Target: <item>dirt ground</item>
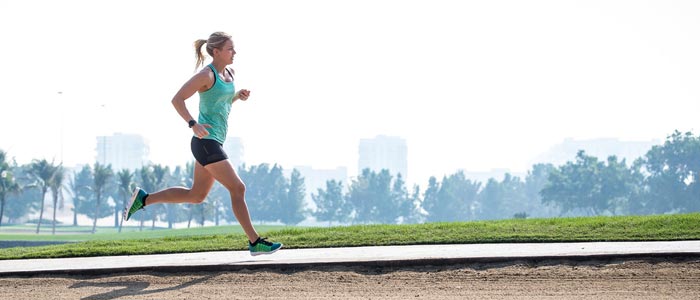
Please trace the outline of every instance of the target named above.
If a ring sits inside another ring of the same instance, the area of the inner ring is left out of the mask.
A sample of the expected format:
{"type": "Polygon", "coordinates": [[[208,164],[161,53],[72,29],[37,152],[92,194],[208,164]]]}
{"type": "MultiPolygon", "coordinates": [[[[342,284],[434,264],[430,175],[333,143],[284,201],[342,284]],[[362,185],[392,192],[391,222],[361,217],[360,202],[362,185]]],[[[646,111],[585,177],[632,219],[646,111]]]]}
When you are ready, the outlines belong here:
{"type": "Polygon", "coordinates": [[[519,261],[508,263],[477,263],[446,266],[376,267],[322,267],[246,270],[235,272],[149,273],[90,276],[46,276],[30,278],[16,277],[0,277],[0,299],[377,299],[628,299],[700,299],[700,257],[687,257],[670,259],[654,258],[626,260],[591,261],[543,261],[537,262],[519,261]]]}

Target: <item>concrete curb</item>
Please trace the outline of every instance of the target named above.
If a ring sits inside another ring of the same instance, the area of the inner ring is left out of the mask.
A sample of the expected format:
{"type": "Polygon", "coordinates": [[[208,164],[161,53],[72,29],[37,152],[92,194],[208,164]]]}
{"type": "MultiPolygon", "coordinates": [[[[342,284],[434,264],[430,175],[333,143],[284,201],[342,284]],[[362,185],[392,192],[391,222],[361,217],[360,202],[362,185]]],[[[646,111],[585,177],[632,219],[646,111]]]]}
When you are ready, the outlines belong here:
{"type": "Polygon", "coordinates": [[[211,272],[235,272],[249,270],[302,270],[330,268],[335,267],[404,268],[422,266],[442,266],[480,264],[515,263],[521,262],[534,264],[546,261],[555,261],[561,264],[568,262],[599,261],[642,260],[665,259],[685,259],[689,258],[700,259],[700,253],[669,253],[665,254],[636,254],[614,255],[568,256],[514,257],[470,258],[426,259],[396,260],[344,262],[255,264],[248,265],[236,264],[208,265],[176,266],[158,266],[111,268],[78,269],[16,271],[0,273],[0,278],[7,277],[28,277],[54,275],[63,276],[93,276],[159,272],[163,273],[188,273],[211,272]]]}
{"type": "Polygon", "coordinates": [[[700,241],[674,241],[672,242],[633,242],[510,244],[423,245],[340,248],[285,249],[269,256],[251,257],[247,251],[229,251],[173,254],[45,259],[10,260],[0,261],[0,277],[17,276],[26,277],[40,275],[112,275],[122,273],[162,272],[169,273],[198,272],[234,272],[244,270],[269,269],[321,269],[335,266],[393,268],[430,265],[443,266],[461,264],[484,264],[520,262],[529,263],[538,263],[552,261],[563,263],[570,262],[645,259],[649,260],[689,258],[693,259],[700,258],[700,241]]]}

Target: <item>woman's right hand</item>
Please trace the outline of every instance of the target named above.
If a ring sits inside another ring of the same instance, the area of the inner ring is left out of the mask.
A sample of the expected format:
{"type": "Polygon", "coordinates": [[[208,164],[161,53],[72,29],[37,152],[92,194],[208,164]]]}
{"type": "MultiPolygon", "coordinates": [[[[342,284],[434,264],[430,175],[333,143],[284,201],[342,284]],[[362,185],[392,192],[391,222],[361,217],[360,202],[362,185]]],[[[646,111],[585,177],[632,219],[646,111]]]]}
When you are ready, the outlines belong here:
{"type": "Polygon", "coordinates": [[[209,135],[209,132],[205,129],[208,128],[212,128],[212,126],[208,124],[202,124],[196,123],[192,128],[195,135],[196,136],[201,139],[209,135]]]}

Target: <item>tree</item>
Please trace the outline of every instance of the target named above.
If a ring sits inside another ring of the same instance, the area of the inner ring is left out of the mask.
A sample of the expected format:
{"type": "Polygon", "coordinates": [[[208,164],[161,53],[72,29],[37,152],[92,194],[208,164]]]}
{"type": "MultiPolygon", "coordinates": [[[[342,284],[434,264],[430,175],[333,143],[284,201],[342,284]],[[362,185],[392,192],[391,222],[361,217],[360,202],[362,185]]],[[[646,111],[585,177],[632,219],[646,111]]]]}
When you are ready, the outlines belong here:
{"type": "Polygon", "coordinates": [[[425,213],[422,208],[422,201],[420,197],[420,188],[418,185],[414,185],[412,194],[409,195],[407,201],[403,202],[400,208],[401,215],[403,219],[402,222],[404,224],[414,224],[421,223],[425,221],[425,213]]]}
{"type": "Polygon", "coordinates": [[[0,149],[0,226],[2,226],[2,222],[4,214],[5,208],[6,199],[8,195],[19,193],[21,189],[20,188],[19,184],[15,181],[11,167],[7,161],[6,152],[0,149]]]}
{"type": "Polygon", "coordinates": [[[525,177],[523,194],[524,193],[528,215],[532,217],[554,217],[560,214],[559,208],[554,203],[543,203],[540,191],[547,185],[549,176],[552,171],[555,167],[551,164],[534,164],[525,177]]]}
{"type": "Polygon", "coordinates": [[[20,191],[17,193],[10,193],[6,202],[5,214],[8,223],[14,223],[26,216],[33,211],[38,211],[40,203],[36,200],[40,198],[41,190],[35,187],[33,176],[29,174],[31,164],[27,164],[20,166],[13,166],[12,170],[12,174],[15,181],[19,186],[20,191]]]}
{"type": "Polygon", "coordinates": [[[326,188],[324,189],[319,188],[316,193],[311,194],[312,199],[316,205],[317,209],[313,214],[318,221],[328,221],[330,227],[332,221],[343,222],[347,222],[350,218],[350,213],[352,212],[352,208],[348,204],[342,192],[342,181],[328,180],[326,183],[326,188]]]}
{"type": "MultiPolygon", "coordinates": [[[[114,175],[110,165],[105,166],[100,164],[99,162],[95,162],[93,169],[94,179],[92,187],[93,191],[95,194],[95,199],[96,201],[94,209],[92,234],[96,233],[96,227],[98,217],[103,217],[100,213],[100,206],[102,202],[102,197],[104,194],[110,179],[114,175]]],[[[109,211],[107,215],[110,215],[109,211]]]]}
{"type": "Polygon", "coordinates": [[[249,210],[251,217],[260,221],[269,221],[274,222],[279,221],[282,212],[281,203],[281,199],[287,198],[287,182],[283,175],[283,171],[282,167],[276,164],[271,167],[265,163],[256,166],[252,166],[246,170],[244,165],[240,169],[240,176],[246,186],[246,200],[249,204],[249,210]]]}
{"type": "Polygon", "coordinates": [[[282,199],[283,201],[280,206],[282,209],[279,216],[282,223],[287,224],[295,225],[304,220],[305,218],[304,202],[305,194],[304,179],[301,174],[297,169],[294,168],[290,176],[289,187],[286,196],[282,199]]]}
{"type": "Polygon", "coordinates": [[[265,198],[263,207],[267,210],[257,217],[260,220],[275,222],[279,221],[285,212],[284,201],[287,198],[289,183],[284,176],[284,171],[281,165],[274,164],[272,168],[270,169],[268,174],[263,174],[264,182],[263,188],[267,187],[270,191],[265,198]]]}
{"type": "Polygon", "coordinates": [[[641,182],[641,178],[631,169],[627,167],[625,159],[618,161],[616,156],[609,156],[607,160],[606,164],[600,172],[601,180],[601,196],[607,198],[608,206],[607,210],[613,215],[626,214],[629,210],[630,202],[635,196],[638,187],[641,182]]]}
{"type": "Polygon", "coordinates": [[[568,162],[551,172],[547,186],[541,191],[542,201],[546,203],[555,203],[562,208],[563,213],[570,212],[578,209],[589,212],[589,214],[598,215],[604,212],[615,213],[615,209],[627,201],[632,194],[633,172],[626,167],[625,161],[618,162],[615,156],[608,157],[607,163],[598,161],[596,157],[589,156],[582,150],[577,153],[576,162],[568,162]]]}
{"type": "Polygon", "coordinates": [[[497,180],[493,178],[489,178],[483,189],[479,194],[479,204],[480,210],[479,217],[482,219],[496,219],[503,202],[503,193],[502,186],[497,180]]]}
{"type": "Polygon", "coordinates": [[[487,182],[483,189],[479,193],[479,199],[481,213],[480,217],[483,219],[493,219],[510,218],[517,214],[520,216],[528,216],[527,211],[526,199],[524,191],[524,184],[519,177],[506,173],[501,183],[492,178],[487,182]]]}
{"type": "MultiPolygon", "coordinates": [[[[189,187],[188,183],[187,185],[188,180],[192,181],[192,173],[193,169],[189,170],[186,165],[185,167],[180,166],[176,166],[170,175],[168,180],[166,186],[176,186],[189,187]]],[[[167,205],[170,212],[171,222],[175,223],[180,222],[187,221],[188,219],[189,210],[188,205],[180,204],[167,205]]]]}
{"type": "Polygon", "coordinates": [[[599,190],[596,180],[594,177],[599,168],[597,158],[585,155],[585,152],[581,150],[577,154],[575,163],[570,161],[554,170],[550,175],[549,180],[549,184],[541,191],[542,201],[546,203],[555,203],[562,208],[562,213],[566,213],[574,210],[578,208],[590,208],[595,209],[593,194],[599,190]]]}
{"type": "Polygon", "coordinates": [[[367,168],[362,170],[361,174],[357,178],[352,180],[349,187],[346,201],[352,205],[353,211],[353,222],[362,222],[371,219],[370,214],[372,213],[371,196],[369,192],[370,188],[371,174],[374,172],[367,168]]]}
{"type": "Polygon", "coordinates": [[[644,213],[689,212],[700,211],[700,136],[696,137],[690,132],[682,133],[676,130],[668,137],[664,144],[655,146],[643,157],[635,163],[637,170],[646,176],[643,182],[643,194],[640,198],[643,203],[636,204],[637,210],[644,213]]]}
{"type": "Polygon", "coordinates": [[[78,214],[84,214],[89,215],[92,209],[93,197],[93,192],[90,186],[91,186],[94,180],[93,178],[92,169],[89,165],[84,165],[80,171],[74,172],[69,182],[70,187],[69,191],[72,196],[73,206],[73,226],[78,226],[77,218],[78,214]]]}
{"type": "Polygon", "coordinates": [[[391,196],[393,202],[397,209],[396,212],[397,220],[404,224],[419,223],[423,221],[423,216],[421,209],[420,189],[418,185],[414,185],[411,195],[409,194],[402,176],[398,173],[392,185],[391,196]]]}
{"type": "MultiPolygon", "coordinates": [[[[191,188],[193,184],[194,163],[195,162],[191,161],[185,164],[185,174],[182,178],[183,185],[191,188]]],[[[192,204],[186,204],[187,216],[188,223],[187,224],[187,228],[190,228],[191,222],[194,214],[195,208],[198,205],[192,204]]]]}
{"type": "MultiPolygon", "coordinates": [[[[134,175],[129,169],[123,169],[117,173],[117,182],[118,190],[122,200],[122,207],[127,207],[131,192],[134,187],[133,178],[134,180],[134,175]]],[[[123,215],[119,223],[119,227],[118,232],[121,233],[124,220],[123,215]]]]}
{"type": "Polygon", "coordinates": [[[2,226],[2,222],[4,215],[5,209],[5,205],[7,200],[7,196],[21,192],[21,188],[15,181],[11,173],[6,171],[0,173],[0,227],[2,226]]]}
{"type": "Polygon", "coordinates": [[[41,190],[36,187],[35,181],[30,173],[30,164],[19,166],[13,166],[11,170],[15,183],[19,186],[19,191],[16,193],[9,193],[7,197],[4,215],[7,217],[7,223],[14,223],[26,216],[31,212],[38,210],[40,203],[36,200],[41,198],[41,190]]]}
{"type": "Polygon", "coordinates": [[[37,235],[40,231],[40,229],[43,218],[44,206],[44,200],[51,183],[51,181],[56,172],[56,168],[53,164],[53,162],[49,163],[46,159],[38,160],[35,159],[30,165],[30,172],[29,174],[31,177],[34,185],[38,187],[41,192],[40,207],[40,213],[36,231],[37,235]]]}
{"type": "Polygon", "coordinates": [[[384,206],[384,210],[381,214],[382,221],[386,223],[396,223],[400,217],[401,221],[405,219],[414,211],[409,210],[413,203],[409,199],[409,195],[402,176],[399,172],[394,179],[391,185],[390,195],[388,203],[384,206]]]}
{"type": "MultiPolygon", "coordinates": [[[[144,166],[136,172],[140,175],[139,177],[140,181],[136,183],[146,191],[155,191],[157,187],[156,184],[157,179],[155,175],[153,166],[144,166]]],[[[141,232],[143,229],[144,223],[147,218],[155,218],[153,210],[149,206],[149,209],[143,209],[138,211],[134,214],[134,218],[138,213],[140,222],[139,229],[141,232]]]]}
{"type": "Polygon", "coordinates": [[[227,215],[226,211],[232,211],[230,201],[227,202],[223,199],[229,199],[230,195],[229,191],[221,184],[217,181],[213,186],[207,198],[208,200],[200,205],[205,205],[201,211],[203,220],[204,218],[209,219],[214,221],[215,226],[219,226],[223,214],[223,219],[229,219],[225,216],[227,215]],[[227,205],[224,204],[225,201],[227,205]]]}
{"type": "MultiPolygon", "coordinates": [[[[165,204],[161,203],[161,204],[150,205],[149,208],[151,212],[152,229],[155,229],[155,224],[156,220],[163,216],[167,220],[169,228],[172,229],[172,219],[171,215],[175,215],[172,212],[172,208],[173,204],[165,204]]],[[[155,187],[152,191],[157,191],[161,190],[165,188],[165,184],[170,176],[170,171],[169,167],[158,164],[153,165],[153,173],[155,181],[154,182],[155,187]]]]}
{"type": "Polygon", "coordinates": [[[428,183],[428,186],[424,193],[423,201],[422,206],[426,213],[426,221],[432,222],[439,221],[440,217],[439,215],[440,213],[439,204],[438,193],[440,189],[440,184],[434,176],[430,176],[428,183]]]}
{"type": "Polygon", "coordinates": [[[348,202],[351,203],[355,211],[354,220],[362,223],[385,222],[389,219],[396,221],[394,217],[398,208],[392,203],[390,186],[392,177],[386,169],[377,173],[369,169],[364,169],[358,178],[351,183],[348,194],[348,202]]]}
{"type": "Polygon", "coordinates": [[[423,204],[425,209],[428,214],[428,221],[433,222],[444,222],[463,221],[473,217],[472,208],[476,203],[478,192],[481,184],[477,182],[466,179],[463,172],[459,171],[457,173],[444,177],[440,184],[437,184],[435,178],[431,177],[423,204]]]}
{"type": "Polygon", "coordinates": [[[55,236],[56,220],[56,211],[58,207],[59,199],[63,197],[63,186],[65,174],[65,170],[61,164],[57,165],[54,171],[55,173],[49,183],[52,195],[53,203],[52,233],[55,236]]]}
{"type": "Polygon", "coordinates": [[[502,183],[504,194],[504,202],[505,204],[504,211],[500,216],[504,218],[510,218],[515,217],[516,214],[526,218],[529,214],[527,203],[527,199],[524,192],[524,187],[525,185],[519,176],[513,176],[509,173],[505,173],[502,183]]]}

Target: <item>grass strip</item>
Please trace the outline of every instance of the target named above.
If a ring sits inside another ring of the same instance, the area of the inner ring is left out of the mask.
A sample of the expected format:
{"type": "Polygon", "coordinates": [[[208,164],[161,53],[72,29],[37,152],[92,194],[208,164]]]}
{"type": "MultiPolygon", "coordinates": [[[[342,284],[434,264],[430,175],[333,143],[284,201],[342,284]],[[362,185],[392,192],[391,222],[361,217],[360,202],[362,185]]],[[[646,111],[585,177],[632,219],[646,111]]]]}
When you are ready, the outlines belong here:
{"type": "MultiPolygon", "coordinates": [[[[286,249],[301,248],[346,247],[392,245],[433,244],[506,243],[624,241],[700,240],[700,213],[687,214],[644,216],[592,217],[461,222],[447,223],[433,223],[410,225],[360,225],[323,228],[288,228],[265,231],[259,230],[263,236],[269,236],[271,240],[283,242],[286,249]]],[[[0,259],[48,258],[151,254],[243,250],[247,249],[245,236],[241,233],[187,236],[176,236],[142,239],[110,240],[98,240],[69,244],[34,247],[21,247],[0,249],[0,259]]]]}

